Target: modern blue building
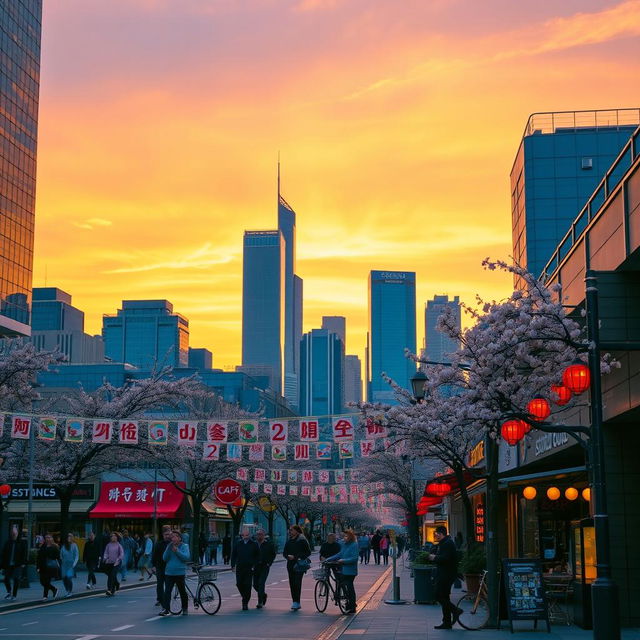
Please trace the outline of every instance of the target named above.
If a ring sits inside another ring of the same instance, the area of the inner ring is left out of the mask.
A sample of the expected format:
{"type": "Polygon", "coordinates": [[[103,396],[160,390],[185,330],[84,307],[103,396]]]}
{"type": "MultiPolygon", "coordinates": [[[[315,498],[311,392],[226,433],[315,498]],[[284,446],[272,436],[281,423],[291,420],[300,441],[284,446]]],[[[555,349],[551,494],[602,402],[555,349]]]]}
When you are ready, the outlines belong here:
{"type": "Polygon", "coordinates": [[[339,335],[326,329],[315,329],[303,335],[300,348],[300,395],[298,407],[301,415],[312,416],[324,416],[334,414],[338,414],[343,411],[344,345],[339,335]]]}
{"type": "Polygon", "coordinates": [[[242,367],[257,365],[267,370],[271,381],[271,387],[276,394],[282,392],[283,359],[283,347],[285,339],[285,243],[283,235],[278,229],[265,231],[244,231],[243,260],[242,333],[242,367]]]}
{"type": "Polygon", "coordinates": [[[0,191],[0,336],[30,336],[30,316],[35,214],[36,164],[38,121],[42,0],[12,0],[0,3],[0,38],[1,46],[0,81],[0,158],[1,168],[0,191]]]}
{"type": "Polygon", "coordinates": [[[205,348],[193,348],[189,347],[188,354],[188,367],[203,370],[210,370],[213,366],[213,355],[211,351],[205,348]]]}
{"type": "Polygon", "coordinates": [[[183,316],[173,312],[173,306],[168,300],[124,300],[116,315],[104,315],[102,333],[105,346],[105,356],[113,362],[126,363],[146,370],[164,366],[183,367],[188,366],[189,334],[189,321],[183,316]]]}
{"type": "Polygon", "coordinates": [[[84,312],[71,305],[72,299],[71,295],[55,287],[33,288],[32,301],[32,321],[31,325],[33,331],[84,331],[84,312]]]}
{"type": "Polygon", "coordinates": [[[450,362],[448,355],[460,349],[460,342],[452,339],[445,334],[437,330],[437,324],[440,317],[447,308],[450,308],[459,331],[461,327],[461,310],[459,296],[456,296],[450,301],[448,295],[435,295],[433,299],[428,301],[425,306],[425,339],[424,354],[427,360],[434,362],[450,362]]]}
{"type": "Polygon", "coordinates": [[[360,359],[357,355],[345,355],[344,380],[344,403],[346,411],[354,411],[353,407],[347,406],[351,403],[360,403],[362,400],[362,367],[360,359]]]}
{"type": "Polygon", "coordinates": [[[529,118],[511,172],[511,199],[514,260],[536,276],[540,274],[559,242],[567,232],[579,212],[640,122],[640,109],[618,109],[613,110],[534,113],[529,118]]]}
{"type": "Polygon", "coordinates": [[[405,348],[416,353],[416,298],[415,294],[416,272],[380,271],[371,271],[369,277],[369,330],[367,350],[368,354],[368,400],[374,402],[394,403],[394,391],[382,377],[383,372],[401,386],[410,390],[410,379],[415,373],[416,367],[414,362],[405,357],[405,348]]]}

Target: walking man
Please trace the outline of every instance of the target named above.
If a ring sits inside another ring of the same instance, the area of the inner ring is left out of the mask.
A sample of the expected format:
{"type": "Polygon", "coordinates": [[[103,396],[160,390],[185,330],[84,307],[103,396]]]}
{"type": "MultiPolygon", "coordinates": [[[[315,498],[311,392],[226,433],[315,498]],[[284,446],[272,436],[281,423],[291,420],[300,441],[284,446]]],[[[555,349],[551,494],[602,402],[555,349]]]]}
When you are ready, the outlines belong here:
{"type": "Polygon", "coordinates": [[[231,556],[231,568],[236,574],[236,585],[241,596],[242,600],[242,610],[246,612],[251,597],[252,585],[252,581],[254,570],[259,560],[259,548],[256,542],[250,539],[250,534],[248,529],[242,530],[242,538],[234,545],[231,556]]]}
{"type": "Polygon", "coordinates": [[[263,529],[259,529],[256,533],[256,543],[259,549],[258,562],[254,571],[253,582],[253,586],[257,593],[258,597],[258,601],[257,608],[261,608],[266,604],[267,598],[267,594],[265,590],[266,581],[269,574],[270,568],[276,557],[276,551],[275,546],[271,541],[267,539],[263,529]]]}
{"type": "Polygon", "coordinates": [[[373,552],[375,564],[380,565],[380,544],[382,537],[380,534],[379,530],[376,530],[370,541],[371,548],[373,552]]]}
{"type": "Polygon", "coordinates": [[[152,554],[152,564],[154,568],[157,582],[156,589],[156,601],[155,606],[163,606],[164,598],[165,566],[164,553],[171,540],[171,528],[166,524],[162,529],[162,535],[161,539],[155,542],[152,554]]]}
{"type": "Polygon", "coordinates": [[[93,531],[88,533],[88,538],[85,543],[83,551],[83,560],[88,572],[86,587],[89,590],[94,588],[96,584],[96,578],[95,573],[99,564],[101,553],[99,540],[97,540],[93,531]]]}
{"type": "Polygon", "coordinates": [[[22,576],[23,568],[26,564],[27,560],[27,544],[25,540],[20,539],[17,527],[12,527],[9,540],[3,545],[1,560],[1,567],[4,571],[4,582],[7,592],[5,599],[12,601],[16,599],[20,580],[22,576]]]}
{"type": "Polygon", "coordinates": [[[442,608],[443,622],[433,628],[437,629],[451,629],[462,610],[456,607],[450,600],[450,592],[457,575],[457,549],[453,540],[448,534],[445,526],[437,526],[434,536],[438,544],[435,553],[429,554],[429,559],[437,565],[436,586],[436,597],[442,608]]]}

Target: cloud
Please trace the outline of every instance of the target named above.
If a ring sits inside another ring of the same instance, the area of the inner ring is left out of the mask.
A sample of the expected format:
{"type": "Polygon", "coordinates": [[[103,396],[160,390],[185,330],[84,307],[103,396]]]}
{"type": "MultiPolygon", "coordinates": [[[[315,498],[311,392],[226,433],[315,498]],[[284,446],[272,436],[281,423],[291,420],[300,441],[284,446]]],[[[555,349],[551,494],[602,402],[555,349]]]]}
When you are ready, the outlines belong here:
{"type": "Polygon", "coordinates": [[[340,4],[341,0],[301,0],[294,8],[295,11],[303,12],[320,11],[330,10],[336,8],[340,4]]]}
{"type": "Polygon", "coordinates": [[[74,222],[73,225],[79,228],[88,230],[92,230],[97,227],[107,227],[112,225],[112,221],[102,218],[90,218],[80,222],[74,222]]]}

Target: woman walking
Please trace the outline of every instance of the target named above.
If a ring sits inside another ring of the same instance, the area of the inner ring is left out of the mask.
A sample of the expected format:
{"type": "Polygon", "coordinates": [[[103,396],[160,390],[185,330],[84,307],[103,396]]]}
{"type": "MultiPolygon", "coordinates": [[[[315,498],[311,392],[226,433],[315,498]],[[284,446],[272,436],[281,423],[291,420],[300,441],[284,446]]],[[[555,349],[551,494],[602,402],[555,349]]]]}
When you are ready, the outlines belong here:
{"type": "Polygon", "coordinates": [[[389,553],[390,543],[391,545],[390,537],[387,532],[380,540],[380,554],[382,558],[384,565],[388,565],[389,553]]]}
{"type": "Polygon", "coordinates": [[[310,564],[308,559],[311,554],[310,546],[304,535],[299,525],[292,525],[289,529],[289,539],[286,543],[283,551],[283,555],[287,560],[287,569],[292,600],[291,610],[298,611],[301,607],[300,603],[302,583],[303,577],[310,564]]]}
{"type": "Polygon", "coordinates": [[[164,609],[157,615],[164,616],[170,615],[170,602],[174,585],[177,586],[181,599],[182,615],[187,615],[188,611],[188,597],[185,585],[186,567],[186,563],[190,561],[190,553],[189,546],[183,542],[183,535],[176,530],[171,532],[171,541],[164,552],[163,557],[166,564],[165,569],[164,609]]]}
{"type": "Polygon", "coordinates": [[[79,550],[72,533],[68,533],[65,542],[60,550],[61,571],[65,590],[65,597],[70,597],[73,593],[73,579],[75,575],[75,568],[79,560],[79,550]]]}
{"type": "Polygon", "coordinates": [[[119,541],[119,534],[116,532],[111,532],[110,541],[105,547],[102,558],[102,564],[107,576],[107,586],[106,597],[114,596],[120,585],[117,579],[117,573],[125,557],[124,550],[119,541]]]}
{"type": "Polygon", "coordinates": [[[50,590],[55,600],[59,590],[51,584],[52,580],[56,579],[60,570],[60,552],[59,548],[54,542],[51,534],[46,534],[44,538],[44,542],[38,551],[37,558],[37,567],[39,574],[39,579],[43,589],[43,601],[48,601],[50,590]]]}
{"type": "Polygon", "coordinates": [[[340,551],[336,554],[326,559],[326,562],[338,562],[342,567],[342,573],[340,577],[340,583],[344,585],[346,589],[347,601],[347,613],[356,613],[356,595],[354,585],[354,580],[358,573],[359,544],[353,531],[349,529],[343,532],[344,543],[340,551]]]}

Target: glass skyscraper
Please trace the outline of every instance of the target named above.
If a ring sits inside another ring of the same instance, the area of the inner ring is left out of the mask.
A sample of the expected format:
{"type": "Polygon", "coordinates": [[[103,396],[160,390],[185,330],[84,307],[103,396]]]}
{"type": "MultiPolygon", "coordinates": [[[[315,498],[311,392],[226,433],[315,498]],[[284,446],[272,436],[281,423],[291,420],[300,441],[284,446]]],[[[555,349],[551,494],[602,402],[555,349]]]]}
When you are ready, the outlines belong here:
{"type": "Polygon", "coordinates": [[[268,230],[266,231],[245,231],[243,247],[242,343],[242,368],[259,365],[262,370],[268,370],[273,392],[282,393],[283,347],[285,343],[285,281],[286,265],[285,256],[285,240],[280,230],[268,230]]]}
{"type": "Polygon", "coordinates": [[[447,355],[459,350],[460,346],[459,341],[453,340],[447,335],[437,330],[436,326],[439,318],[447,307],[452,310],[456,323],[457,328],[461,329],[461,312],[459,296],[456,296],[450,301],[448,295],[435,295],[432,300],[427,301],[425,308],[425,355],[427,360],[434,362],[449,362],[450,360],[447,355]]]}
{"type": "Polygon", "coordinates": [[[368,401],[394,403],[394,392],[381,376],[384,372],[399,385],[411,390],[410,381],[416,370],[416,364],[404,356],[407,347],[412,353],[416,353],[416,298],[415,293],[416,277],[415,272],[371,271],[369,277],[369,335],[367,371],[368,387],[368,401]]]}
{"type": "Polygon", "coordinates": [[[116,315],[104,315],[102,332],[106,356],[110,361],[125,363],[147,370],[162,366],[187,367],[189,352],[189,321],[181,315],[173,312],[173,305],[166,300],[125,300],[116,315]]]}
{"type": "Polygon", "coordinates": [[[37,134],[39,90],[42,0],[4,0],[0,5],[0,155],[1,166],[0,183],[0,336],[29,335],[33,259],[37,134]]]}
{"type": "Polygon", "coordinates": [[[361,363],[360,358],[356,355],[345,355],[344,394],[344,402],[346,410],[353,411],[353,407],[346,407],[350,403],[358,403],[362,401],[362,382],[361,363]]]}

